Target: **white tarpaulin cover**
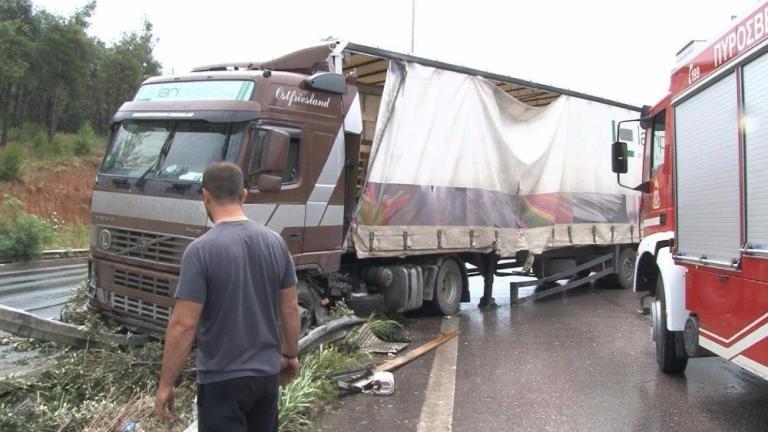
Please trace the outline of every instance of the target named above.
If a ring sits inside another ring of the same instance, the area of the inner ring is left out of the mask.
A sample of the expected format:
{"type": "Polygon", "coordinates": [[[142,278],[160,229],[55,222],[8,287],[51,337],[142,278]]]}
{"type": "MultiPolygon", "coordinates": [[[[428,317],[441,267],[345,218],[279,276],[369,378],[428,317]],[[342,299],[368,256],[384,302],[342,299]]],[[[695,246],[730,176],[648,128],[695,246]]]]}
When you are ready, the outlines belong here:
{"type": "MultiPolygon", "coordinates": [[[[486,79],[409,63],[391,62],[379,111],[367,180],[351,236],[359,257],[441,253],[449,250],[495,252],[502,256],[513,256],[517,250],[529,250],[535,253],[558,246],[638,242],[637,210],[639,198],[637,193],[620,187],[611,169],[610,146],[613,140],[614,122],[638,117],[638,112],[564,95],[545,108],[534,108],[516,100],[486,79]]],[[[639,183],[639,166],[633,166],[623,180],[634,185],[639,183]]],[[[630,164],[640,164],[640,157],[630,158],[630,164]]]]}

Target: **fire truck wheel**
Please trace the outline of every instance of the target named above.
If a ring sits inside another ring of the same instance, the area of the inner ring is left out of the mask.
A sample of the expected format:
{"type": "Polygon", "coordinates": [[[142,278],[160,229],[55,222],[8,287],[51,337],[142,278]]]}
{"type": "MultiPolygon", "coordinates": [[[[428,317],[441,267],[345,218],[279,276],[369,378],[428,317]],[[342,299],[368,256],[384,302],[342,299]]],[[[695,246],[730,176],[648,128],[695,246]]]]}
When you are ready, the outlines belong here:
{"type": "Polygon", "coordinates": [[[688,357],[685,351],[684,344],[683,331],[671,331],[667,329],[666,316],[666,308],[663,279],[660,273],[657,277],[656,290],[656,300],[652,308],[652,330],[656,345],[656,357],[659,368],[665,373],[674,374],[679,374],[684,372],[687,365],[688,357]]]}
{"type": "Polygon", "coordinates": [[[300,337],[305,336],[316,322],[318,317],[318,310],[323,309],[321,308],[319,295],[313,290],[303,281],[299,281],[297,291],[299,309],[300,327],[300,337]]]}
{"type": "Polygon", "coordinates": [[[456,260],[449,258],[443,261],[438,270],[435,282],[433,298],[429,304],[430,308],[434,313],[447,316],[453,314],[458,310],[462,292],[463,284],[463,277],[459,265],[456,260]]]}

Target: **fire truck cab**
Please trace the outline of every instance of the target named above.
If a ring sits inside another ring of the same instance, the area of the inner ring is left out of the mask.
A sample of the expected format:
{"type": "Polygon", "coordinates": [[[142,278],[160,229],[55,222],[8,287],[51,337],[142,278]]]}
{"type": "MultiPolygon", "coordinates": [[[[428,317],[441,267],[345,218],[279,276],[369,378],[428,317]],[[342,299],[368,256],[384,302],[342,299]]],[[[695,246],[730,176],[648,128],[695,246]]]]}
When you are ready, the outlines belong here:
{"type": "MultiPolygon", "coordinates": [[[[683,373],[689,358],[718,355],[768,380],[768,169],[768,19],[768,2],[761,2],[712,43],[687,46],[680,54],[687,55],[672,74],[669,95],[647,111],[640,121],[645,133],[643,183],[636,188],[642,191],[641,217],[642,239],[638,249],[634,289],[651,294],[652,335],[655,342],[659,367],[666,373],[683,373]]],[[[614,171],[621,175],[628,154],[622,142],[614,143],[614,171]]]]}

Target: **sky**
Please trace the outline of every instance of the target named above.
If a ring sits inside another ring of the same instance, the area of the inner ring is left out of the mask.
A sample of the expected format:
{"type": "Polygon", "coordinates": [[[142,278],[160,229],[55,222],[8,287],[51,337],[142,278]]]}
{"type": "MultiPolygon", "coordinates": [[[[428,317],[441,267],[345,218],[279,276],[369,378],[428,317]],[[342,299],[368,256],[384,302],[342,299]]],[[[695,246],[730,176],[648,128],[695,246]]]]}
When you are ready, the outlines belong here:
{"type": "MultiPolygon", "coordinates": [[[[731,25],[732,16],[741,14],[756,4],[757,0],[531,0],[492,1],[415,0],[414,55],[574,90],[635,105],[653,105],[667,93],[676,53],[692,39],[712,40],[731,25]]],[[[162,64],[164,73],[182,73],[195,66],[221,62],[266,60],[330,36],[400,52],[411,52],[412,0],[369,1],[365,0],[285,0],[273,1],[243,0],[187,1],[179,0],[98,0],[89,32],[108,43],[118,40],[123,32],[140,30],[144,17],[153,24],[156,39],[155,56],[162,64]]],[[[87,0],[33,0],[34,4],[57,14],[69,15],[87,0]]]]}

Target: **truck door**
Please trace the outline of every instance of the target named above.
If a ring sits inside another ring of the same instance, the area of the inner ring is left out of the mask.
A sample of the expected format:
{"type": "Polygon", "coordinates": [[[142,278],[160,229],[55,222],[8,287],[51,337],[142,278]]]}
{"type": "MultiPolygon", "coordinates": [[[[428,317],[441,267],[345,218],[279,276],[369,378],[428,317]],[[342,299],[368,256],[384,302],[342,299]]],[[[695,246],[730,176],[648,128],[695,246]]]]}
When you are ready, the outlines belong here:
{"type": "Polygon", "coordinates": [[[278,192],[262,192],[257,189],[251,179],[247,179],[249,187],[249,195],[243,209],[247,216],[253,220],[264,224],[269,228],[282,236],[292,255],[297,255],[303,253],[304,247],[304,225],[306,209],[300,197],[302,193],[301,177],[305,168],[302,160],[307,158],[303,154],[306,150],[302,144],[303,136],[301,129],[267,124],[253,130],[252,141],[246,154],[245,172],[256,172],[263,161],[263,142],[269,129],[275,129],[287,132],[290,137],[286,169],[282,173],[282,189],[278,192]]]}
{"type": "Polygon", "coordinates": [[[653,115],[651,125],[646,131],[645,162],[643,176],[643,180],[648,182],[649,186],[642,198],[642,223],[643,235],[646,236],[654,232],[667,231],[672,229],[671,213],[672,209],[671,194],[671,165],[668,161],[670,150],[667,145],[666,129],[667,119],[666,120],[667,110],[663,110],[653,115]]]}

